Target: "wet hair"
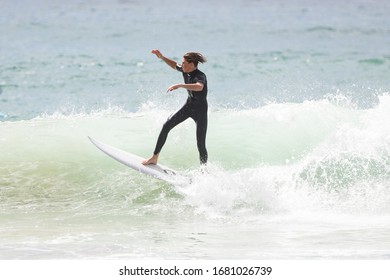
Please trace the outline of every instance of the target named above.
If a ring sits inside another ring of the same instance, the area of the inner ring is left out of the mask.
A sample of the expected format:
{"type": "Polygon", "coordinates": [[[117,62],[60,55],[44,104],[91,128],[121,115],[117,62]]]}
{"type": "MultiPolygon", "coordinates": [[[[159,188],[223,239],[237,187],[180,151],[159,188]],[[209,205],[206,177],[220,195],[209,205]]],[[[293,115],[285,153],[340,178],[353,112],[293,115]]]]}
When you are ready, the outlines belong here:
{"type": "Polygon", "coordinates": [[[185,54],[184,54],[183,58],[188,62],[190,63],[194,63],[195,67],[197,67],[198,63],[205,63],[207,60],[202,54],[194,52],[189,52],[185,54]]]}

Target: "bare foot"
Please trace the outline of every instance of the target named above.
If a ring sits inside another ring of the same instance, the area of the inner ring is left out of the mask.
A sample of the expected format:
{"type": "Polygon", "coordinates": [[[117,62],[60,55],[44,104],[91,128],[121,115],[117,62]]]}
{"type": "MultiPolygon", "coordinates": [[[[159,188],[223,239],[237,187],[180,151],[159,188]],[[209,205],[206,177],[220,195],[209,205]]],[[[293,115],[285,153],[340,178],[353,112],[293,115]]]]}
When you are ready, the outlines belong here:
{"type": "Polygon", "coordinates": [[[158,155],[153,155],[153,156],[146,160],[142,161],[142,164],[145,165],[156,165],[158,160],[158,155]]]}

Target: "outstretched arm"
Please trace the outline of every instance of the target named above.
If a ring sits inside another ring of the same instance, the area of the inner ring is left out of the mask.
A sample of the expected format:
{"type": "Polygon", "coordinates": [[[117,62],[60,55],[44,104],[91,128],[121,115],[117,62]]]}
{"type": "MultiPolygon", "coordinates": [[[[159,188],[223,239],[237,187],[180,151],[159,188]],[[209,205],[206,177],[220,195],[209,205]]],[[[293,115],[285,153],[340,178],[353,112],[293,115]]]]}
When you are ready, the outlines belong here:
{"type": "Polygon", "coordinates": [[[150,51],[158,57],[158,58],[162,59],[165,63],[171,67],[171,68],[176,69],[176,67],[177,63],[174,61],[170,59],[165,57],[159,50],[155,49],[155,50],[150,51]]]}
{"type": "Polygon", "coordinates": [[[167,92],[175,90],[179,88],[183,88],[192,91],[202,91],[204,86],[202,83],[198,82],[197,83],[191,84],[177,84],[170,86],[167,90],[167,92]]]}

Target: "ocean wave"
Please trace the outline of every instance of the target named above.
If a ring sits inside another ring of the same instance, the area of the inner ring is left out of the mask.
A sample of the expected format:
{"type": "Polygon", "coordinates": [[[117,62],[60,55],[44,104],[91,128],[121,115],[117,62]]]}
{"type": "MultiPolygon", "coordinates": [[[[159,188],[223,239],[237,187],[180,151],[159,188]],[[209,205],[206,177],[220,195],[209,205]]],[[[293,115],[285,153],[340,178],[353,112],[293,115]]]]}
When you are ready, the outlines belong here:
{"type": "Polygon", "coordinates": [[[0,187],[6,206],[21,207],[18,203],[30,207],[36,207],[46,200],[57,205],[94,204],[95,200],[89,201],[76,196],[70,192],[58,192],[58,189],[82,190],[94,193],[94,197],[109,207],[114,196],[125,196],[123,207],[130,207],[131,211],[156,211],[160,208],[171,209],[164,200],[188,210],[191,206],[199,213],[209,213],[213,217],[238,216],[246,212],[253,216],[302,209],[317,211],[325,209],[336,211],[389,212],[390,144],[388,125],[390,98],[384,94],[377,107],[365,110],[353,108],[335,100],[310,101],[294,104],[270,104],[256,109],[244,110],[217,109],[210,111],[210,128],[208,138],[210,164],[205,173],[199,169],[194,132],[195,127],[192,121],[186,122],[171,132],[160,158],[161,162],[185,173],[192,178],[193,183],[187,186],[172,188],[165,184],[129,170],[105,156],[89,143],[86,135],[91,135],[120,148],[147,157],[151,152],[162,124],[170,112],[155,108],[150,104],[138,112],[130,113],[118,108],[112,108],[86,114],[55,114],[24,121],[0,123],[0,151],[2,158],[0,187]],[[67,194],[77,202],[70,204],[67,194]],[[16,189],[23,190],[15,197],[16,189]],[[57,197],[56,193],[62,193],[61,198],[57,197]],[[129,196],[129,185],[133,194],[129,196]],[[146,205],[154,205],[153,210],[146,205]]]}

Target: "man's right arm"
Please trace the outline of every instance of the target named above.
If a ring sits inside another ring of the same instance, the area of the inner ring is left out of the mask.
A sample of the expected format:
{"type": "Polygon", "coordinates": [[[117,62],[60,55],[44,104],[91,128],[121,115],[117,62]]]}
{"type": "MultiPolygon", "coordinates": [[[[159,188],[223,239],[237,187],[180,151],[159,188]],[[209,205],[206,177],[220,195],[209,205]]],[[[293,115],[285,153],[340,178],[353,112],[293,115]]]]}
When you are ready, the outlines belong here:
{"type": "Polygon", "coordinates": [[[157,57],[161,59],[168,65],[172,68],[176,70],[176,66],[178,64],[174,61],[168,58],[167,58],[164,56],[162,54],[159,50],[152,50],[151,52],[157,56],[157,57]]]}

